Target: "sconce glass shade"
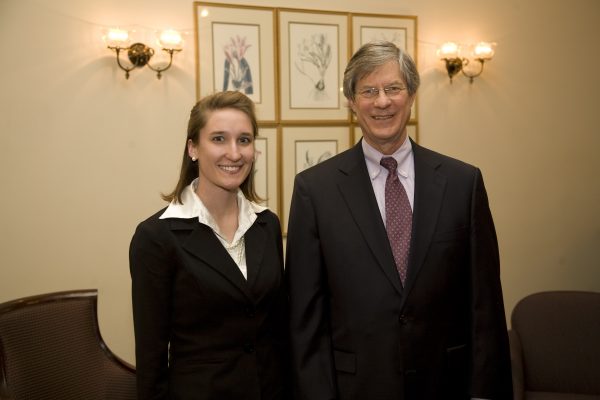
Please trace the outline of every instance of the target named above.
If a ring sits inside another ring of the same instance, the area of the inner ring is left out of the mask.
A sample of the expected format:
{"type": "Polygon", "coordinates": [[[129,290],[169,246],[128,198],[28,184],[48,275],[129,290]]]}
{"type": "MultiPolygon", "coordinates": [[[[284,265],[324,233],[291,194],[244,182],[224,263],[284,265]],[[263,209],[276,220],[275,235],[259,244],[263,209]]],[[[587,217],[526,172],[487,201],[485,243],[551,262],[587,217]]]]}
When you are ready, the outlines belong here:
{"type": "Polygon", "coordinates": [[[456,58],[459,56],[460,50],[459,45],[453,42],[445,42],[438,48],[437,53],[438,57],[442,59],[449,59],[456,58]]]}
{"type": "Polygon", "coordinates": [[[181,50],[183,46],[183,41],[181,35],[178,31],[172,29],[168,29],[161,32],[158,39],[158,43],[160,47],[164,49],[181,50]]]}
{"type": "Polygon", "coordinates": [[[110,28],[103,37],[104,41],[109,48],[125,48],[129,47],[130,42],[129,35],[129,31],[117,28],[110,28]]]}
{"type": "Polygon", "coordinates": [[[474,46],[472,54],[475,59],[487,60],[491,60],[495,53],[495,49],[496,43],[480,42],[474,46]]]}

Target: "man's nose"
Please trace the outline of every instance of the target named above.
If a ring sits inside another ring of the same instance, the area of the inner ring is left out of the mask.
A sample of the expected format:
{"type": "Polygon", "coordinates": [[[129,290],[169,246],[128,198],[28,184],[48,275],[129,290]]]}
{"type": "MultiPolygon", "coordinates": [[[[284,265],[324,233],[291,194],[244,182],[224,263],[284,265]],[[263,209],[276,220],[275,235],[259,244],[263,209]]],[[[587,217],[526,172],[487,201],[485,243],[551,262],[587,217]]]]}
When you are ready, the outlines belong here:
{"type": "Polygon", "coordinates": [[[380,89],[375,99],[375,105],[379,107],[386,107],[392,102],[385,91],[380,89]]]}

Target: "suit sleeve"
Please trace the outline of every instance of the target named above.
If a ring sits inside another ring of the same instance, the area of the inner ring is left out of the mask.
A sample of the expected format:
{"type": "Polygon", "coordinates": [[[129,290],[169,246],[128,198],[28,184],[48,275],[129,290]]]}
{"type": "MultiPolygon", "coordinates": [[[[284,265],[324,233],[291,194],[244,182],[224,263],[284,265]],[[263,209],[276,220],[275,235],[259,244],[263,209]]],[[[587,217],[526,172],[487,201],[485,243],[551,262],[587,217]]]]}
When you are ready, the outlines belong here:
{"type": "Polygon", "coordinates": [[[495,230],[486,192],[480,171],[476,170],[473,188],[473,194],[471,212],[470,252],[471,256],[472,318],[471,322],[473,342],[471,368],[471,397],[491,399],[512,399],[512,382],[507,330],[500,278],[500,268],[498,244],[495,230]]]}
{"type": "Polygon", "coordinates": [[[165,247],[165,240],[161,240],[157,231],[142,223],[138,228],[132,239],[130,247],[130,269],[132,281],[132,298],[136,353],[136,371],[138,395],[139,399],[150,400],[167,399],[168,393],[168,349],[170,325],[171,283],[171,274],[172,262],[165,247]]]}
{"type": "Polygon", "coordinates": [[[298,175],[295,180],[289,219],[286,256],[286,273],[290,302],[291,353],[292,361],[292,377],[294,398],[298,400],[330,400],[336,398],[336,388],[334,379],[329,318],[328,292],[322,254],[320,248],[319,236],[316,212],[309,193],[309,189],[303,179],[302,175],[298,175]]]}

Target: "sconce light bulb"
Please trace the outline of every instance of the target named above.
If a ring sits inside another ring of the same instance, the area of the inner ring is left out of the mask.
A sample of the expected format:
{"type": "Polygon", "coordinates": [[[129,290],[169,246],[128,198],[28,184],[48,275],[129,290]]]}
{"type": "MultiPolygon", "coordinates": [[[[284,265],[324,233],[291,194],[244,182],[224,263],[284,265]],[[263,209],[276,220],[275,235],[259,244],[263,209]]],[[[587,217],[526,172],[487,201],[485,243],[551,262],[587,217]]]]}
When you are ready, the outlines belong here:
{"type": "Polygon", "coordinates": [[[473,57],[477,59],[487,60],[491,60],[495,53],[494,46],[495,48],[495,43],[479,42],[474,46],[473,51],[473,57]]]}
{"type": "Polygon", "coordinates": [[[203,10],[202,8],[201,14],[200,12],[201,17],[206,17],[210,14],[209,13],[208,9],[204,8],[203,10]]]}
{"type": "Polygon", "coordinates": [[[456,43],[452,42],[446,42],[441,45],[437,51],[437,53],[438,57],[448,59],[457,58],[459,54],[459,47],[456,43]]]}
{"type": "Polygon", "coordinates": [[[160,48],[171,49],[182,49],[183,41],[181,35],[178,31],[172,29],[168,29],[161,32],[158,40],[160,48]]]}
{"type": "Polygon", "coordinates": [[[111,28],[104,37],[105,43],[110,47],[119,47],[124,48],[128,47],[129,41],[129,31],[117,28],[111,28]]]}

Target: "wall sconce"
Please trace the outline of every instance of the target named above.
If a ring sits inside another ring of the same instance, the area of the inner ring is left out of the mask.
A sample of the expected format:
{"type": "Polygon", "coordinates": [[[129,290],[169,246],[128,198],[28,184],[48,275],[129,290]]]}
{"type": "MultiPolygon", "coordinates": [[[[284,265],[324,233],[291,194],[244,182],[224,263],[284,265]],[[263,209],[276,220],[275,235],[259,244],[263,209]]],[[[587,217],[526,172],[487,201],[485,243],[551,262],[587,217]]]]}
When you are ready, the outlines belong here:
{"type": "Polygon", "coordinates": [[[173,59],[173,54],[182,50],[183,46],[183,42],[180,32],[173,30],[166,30],[161,32],[157,40],[157,44],[161,49],[169,54],[169,61],[167,65],[162,67],[152,66],[149,62],[155,53],[154,49],[140,42],[130,44],[129,31],[120,29],[114,28],[109,30],[103,38],[108,48],[115,51],[118,66],[124,71],[126,79],[129,79],[130,71],[136,68],[141,68],[145,66],[157,73],[157,79],[161,79],[162,73],[171,67],[173,59]],[[131,66],[126,66],[121,63],[120,55],[121,51],[126,52],[131,66]]]}
{"type": "Polygon", "coordinates": [[[479,76],[483,71],[484,63],[492,59],[495,53],[495,49],[496,43],[480,42],[474,45],[463,46],[452,42],[446,42],[439,47],[436,54],[445,62],[448,75],[451,83],[453,78],[458,72],[462,72],[464,76],[468,77],[472,85],[475,77],[479,76]],[[464,70],[471,60],[475,61],[479,64],[479,68],[472,72],[464,70]],[[462,52],[469,54],[469,57],[461,57],[462,52]],[[467,49],[466,53],[465,48],[467,49]]]}

